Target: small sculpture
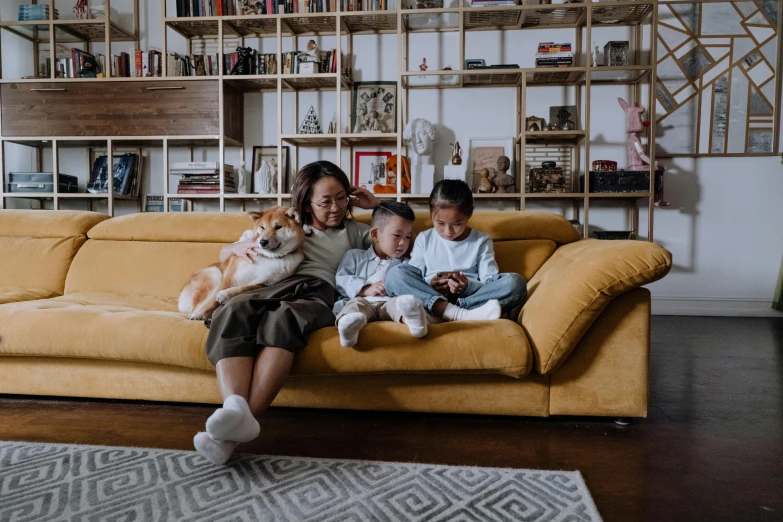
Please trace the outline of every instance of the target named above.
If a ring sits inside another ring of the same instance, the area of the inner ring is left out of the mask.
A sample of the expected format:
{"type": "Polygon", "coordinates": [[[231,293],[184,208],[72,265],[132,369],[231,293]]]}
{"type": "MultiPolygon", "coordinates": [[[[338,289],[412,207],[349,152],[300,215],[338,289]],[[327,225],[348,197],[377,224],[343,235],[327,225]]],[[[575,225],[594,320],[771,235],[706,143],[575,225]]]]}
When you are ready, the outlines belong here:
{"type": "Polygon", "coordinates": [[[276,193],[276,180],[277,174],[274,164],[265,160],[262,160],[260,167],[254,176],[254,188],[256,193],[261,194],[271,194],[276,193]]]}
{"type": "Polygon", "coordinates": [[[422,118],[416,118],[408,123],[404,129],[403,140],[411,146],[415,155],[412,165],[433,165],[434,143],[437,139],[437,131],[432,123],[422,118]]]}
{"type": "Polygon", "coordinates": [[[321,134],[323,133],[317,116],[315,110],[312,105],[309,109],[307,114],[301,124],[299,130],[299,134],[321,134]]]}
{"type": "Polygon", "coordinates": [[[592,66],[595,67],[599,65],[599,61],[600,53],[598,45],[594,45],[594,49],[592,55],[592,66]]]}
{"type": "Polygon", "coordinates": [[[245,194],[248,192],[247,181],[247,174],[245,170],[245,161],[241,161],[237,172],[238,188],[238,194],[245,194]]]}
{"type": "Polygon", "coordinates": [[[88,5],[87,0],[77,0],[77,1],[73,9],[75,15],[78,20],[85,20],[89,18],[88,5]]]}
{"type": "Polygon", "coordinates": [[[558,129],[558,124],[554,122],[552,122],[547,126],[547,130],[550,131],[557,131],[558,129]]]}
{"type": "Polygon", "coordinates": [[[246,75],[250,73],[249,66],[249,59],[253,52],[253,49],[249,47],[238,47],[236,50],[238,54],[237,61],[233,68],[231,69],[230,74],[233,75],[246,75]]]}
{"type": "Polygon", "coordinates": [[[426,62],[426,58],[427,57],[423,58],[422,62],[419,66],[421,72],[426,72],[428,68],[428,66],[426,62]]]}
{"type": "Polygon", "coordinates": [[[310,39],[307,44],[307,49],[299,55],[300,62],[320,62],[319,49],[315,41],[315,40],[310,39]]]}
{"type": "Polygon", "coordinates": [[[480,176],[478,191],[480,193],[490,193],[495,192],[496,188],[494,187],[489,179],[489,171],[487,168],[483,168],[475,172],[480,176]]]}
{"type": "Polygon", "coordinates": [[[513,192],[513,188],[515,181],[514,177],[508,174],[507,171],[510,166],[510,159],[506,156],[500,156],[497,160],[497,168],[496,172],[490,181],[492,182],[497,189],[497,193],[509,193],[513,192]]]}
{"type": "MultiPolygon", "coordinates": [[[[650,159],[646,154],[639,138],[638,133],[643,131],[645,126],[649,126],[650,122],[643,122],[641,116],[645,108],[630,106],[623,98],[618,98],[618,102],[626,114],[626,131],[628,135],[627,147],[629,162],[629,170],[647,170],[643,167],[650,165],[650,159]]],[[[658,163],[656,160],[654,168],[658,170],[658,163]]]]}
{"type": "Polygon", "coordinates": [[[460,146],[458,141],[454,142],[456,143],[450,144],[452,147],[452,157],[451,161],[452,165],[458,166],[462,164],[462,157],[463,151],[460,146]]]}

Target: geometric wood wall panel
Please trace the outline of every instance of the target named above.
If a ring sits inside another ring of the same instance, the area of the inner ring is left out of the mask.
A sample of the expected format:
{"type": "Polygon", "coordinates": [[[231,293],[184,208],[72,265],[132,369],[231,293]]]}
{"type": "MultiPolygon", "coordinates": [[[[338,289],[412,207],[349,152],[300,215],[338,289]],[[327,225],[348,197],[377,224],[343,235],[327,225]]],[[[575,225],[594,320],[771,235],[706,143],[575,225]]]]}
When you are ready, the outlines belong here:
{"type": "Polygon", "coordinates": [[[684,154],[716,155],[737,154],[773,154],[777,148],[774,142],[775,130],[779,125],[779,101],[776,96],[780,73],[777,69],[781,38],[778,32],[778,18],[783,10],[781,0],[743,0],[734,2],[719,2],[658,4],[658,24],[656,36],[657,59],[657,73],[655,89],[658,136],[656,140],[657,154],[671,155],[684,154]]]}

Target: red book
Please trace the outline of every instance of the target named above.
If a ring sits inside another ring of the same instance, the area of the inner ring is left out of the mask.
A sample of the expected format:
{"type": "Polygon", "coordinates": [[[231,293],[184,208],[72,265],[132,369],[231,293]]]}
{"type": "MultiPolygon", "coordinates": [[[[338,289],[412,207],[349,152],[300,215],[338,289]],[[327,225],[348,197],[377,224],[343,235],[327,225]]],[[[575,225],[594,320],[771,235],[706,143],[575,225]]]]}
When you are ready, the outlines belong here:
{"type": "Polygon", "coordinates": [[[233,52],[229,54],[229,69],[228,73],[230,74],[234,67],[238,61],[238,54],[237,52],[233,52]]]}
{"type": "Polygon", "coordinates": [[[223,0],[217,0],[217,14],[218,16],[222,16],[223,14],[223,0]]]}
{"type": "Polygon", "coordinates": [[[134,72],[133,77],[144,77],[143,58],[143,51],[137,49],[134,53],[134,72]]]}

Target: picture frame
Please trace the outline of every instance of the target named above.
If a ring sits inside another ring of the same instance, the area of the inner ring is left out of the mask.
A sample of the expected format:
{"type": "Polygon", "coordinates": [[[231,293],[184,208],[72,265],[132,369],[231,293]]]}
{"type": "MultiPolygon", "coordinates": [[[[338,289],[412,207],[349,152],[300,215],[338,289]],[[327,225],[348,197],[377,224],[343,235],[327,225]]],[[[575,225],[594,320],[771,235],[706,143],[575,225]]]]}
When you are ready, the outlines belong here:
{"type": "Polygon", "coordinates": [[[480,176],[475,173],[484,167],[490,170],[490,178],[493,174],[497,169],[497,158],[503,155],[507,156],[511,162],[508,171],[514,177],[516,172],[514,154],[514,137],[471,137],[468,141],[468,168],[472,175],[472,184],[471,188],[475,194],[478,190],[480,176]]]}
{"type": "Polygon", "coordinates": [[[373,193],[374,185],[386,185],[387,176],[386,167],[393,153],[389,151],[358,151],[354,153],[354,160],[353,185],[359,187],[364,188],[373,193]]]}
{"type": "Polygon", "coordinates": [[[558,130],[580,130],[580,124],[578,112],[576,105],[571,105],[567,106],[550,106],[550,124],[554,123],[557,124],[558,130]],[[572,122],[574,125],[573,129],[565,129],[561,128],[562,122],[572,122]]]}
{"type": "Polygon", "coordinates": [[[525,126],[527,132],[547,131],[545,118],[540,118],[535,116],[530,116],[526,118],[526,122],[525,126]]]}
{"type": "Polygon", "coordinates": [[[464,59],[464,70],[468,70],[473,69],[477,67],[481,67],[486,65],[485,59],[464,59]]]}
{"type": "MultiPolygon", "coordinates": [[[[289,193],[294,180],[290,178],[290,155],[289,146],[282,146],[282,170],[278,166],[278,157],[277,146],[253,146],[253,153],[252,170],[249,174],[251,180],[254,179],[254,174],[260,167],[263,160],[272,162],[281,178],[282,184],[282,189],[285,193],[289,193]]],[[[250,193],[256,193],[256,187],[253,187],[251,181],[250,193]]]]}
{"type": "Polygon", "coordinates": [[[355,82],[353,90],[353,109],[351,117],[351,133],[392,133],[397,132],[397,82],[368,81],[366,82],[355,82]],[[374,110],[378,115],[375,119],[370,115],[374,110]],[[359,118],[360,111],[364,114],[364,118],[359,118]]]}

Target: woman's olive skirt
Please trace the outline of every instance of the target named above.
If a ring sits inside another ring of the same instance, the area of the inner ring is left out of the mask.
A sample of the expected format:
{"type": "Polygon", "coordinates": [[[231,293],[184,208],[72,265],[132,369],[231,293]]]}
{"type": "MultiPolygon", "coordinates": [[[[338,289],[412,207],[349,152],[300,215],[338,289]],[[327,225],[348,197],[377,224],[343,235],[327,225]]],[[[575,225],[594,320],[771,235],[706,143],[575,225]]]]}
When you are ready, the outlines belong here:
{"type": "Polygon", "coordinates": [[[332,310],[336,296],[335,289],[328,283],[313,276],[295,275],[275,285],[240,294],[218,308],[213,315],[206,347],[207,356],[214,366],[222,358],[248,356],[254,357],[266,346],[278,347],[293,352],[300,350],[306,346],[309,335],[320,328],[334,325],[335,319],[332,310]]]}

